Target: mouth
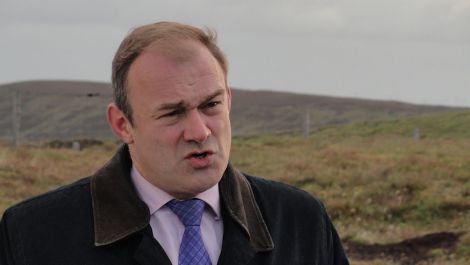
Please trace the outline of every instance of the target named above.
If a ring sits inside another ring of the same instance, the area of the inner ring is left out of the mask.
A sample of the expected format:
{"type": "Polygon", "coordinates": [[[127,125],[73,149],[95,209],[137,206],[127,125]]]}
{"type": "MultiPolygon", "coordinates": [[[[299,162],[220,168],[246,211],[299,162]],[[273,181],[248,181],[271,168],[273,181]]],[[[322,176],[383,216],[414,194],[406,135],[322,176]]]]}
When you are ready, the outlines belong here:
{"type": "Polygon", "coordinates": [[[193,152],[186,156],[187,159],[193,158],[198,159],[203,159],[210,155],[214,154],[213,153],[212,151],[196,151],[198,152],[193,152]]]}

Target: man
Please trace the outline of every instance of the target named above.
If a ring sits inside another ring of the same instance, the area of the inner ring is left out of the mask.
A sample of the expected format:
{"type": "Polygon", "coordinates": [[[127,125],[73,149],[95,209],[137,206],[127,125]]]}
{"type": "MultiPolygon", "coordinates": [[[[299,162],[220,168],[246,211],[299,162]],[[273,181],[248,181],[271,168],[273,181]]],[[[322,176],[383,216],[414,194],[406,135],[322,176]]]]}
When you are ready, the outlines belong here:
{"type": "Polygon", "coordinates": [[[307,193],[283,184],[241,174],[229,164],[231,137],[229,114],[231,102],[231,92],[227,84],[227,61],[217,46],[213,35],[191,26],[168,22],[162,22],[137,28],[126,37],[118,49],[113,62],[112,84],[114,89],[114,102],[107,107],[107,120],[114,133],[125,143],[110,162],[92,176],[52,192],[27,200],[7,210],[2,219],[0,229],[0,264],[30,265],[35,264],[65,265],[72,264],[267,264],[348,264],[338,236],[321,203],[307,193]]]}

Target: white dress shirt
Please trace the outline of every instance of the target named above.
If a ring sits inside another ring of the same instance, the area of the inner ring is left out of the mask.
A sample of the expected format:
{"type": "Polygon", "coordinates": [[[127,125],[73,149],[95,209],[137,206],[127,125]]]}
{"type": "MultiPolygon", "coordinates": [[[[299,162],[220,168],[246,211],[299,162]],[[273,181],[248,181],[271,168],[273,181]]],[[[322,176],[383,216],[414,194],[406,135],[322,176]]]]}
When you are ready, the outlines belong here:
{"type": "MultiPolygon", "coordinates": [[[[139,196],[147,205],[150,211],[150,223],[154,237],[164,249],[172,264],[177,265],[180,244],[184,233],[185,227],[181,222],[176,214],[173,213],[165,204],[175,198],[149,182],[132,166],[131,173],[131,178],[135,186],[139,196]]],[[[218,183],[209,189],[194,197],[204,201],[206,205],[201,222],[201,235],[212,264],[216,264],[220,255],[222,245],[223,233],[223,224],[221,214],[218,183]]]]}

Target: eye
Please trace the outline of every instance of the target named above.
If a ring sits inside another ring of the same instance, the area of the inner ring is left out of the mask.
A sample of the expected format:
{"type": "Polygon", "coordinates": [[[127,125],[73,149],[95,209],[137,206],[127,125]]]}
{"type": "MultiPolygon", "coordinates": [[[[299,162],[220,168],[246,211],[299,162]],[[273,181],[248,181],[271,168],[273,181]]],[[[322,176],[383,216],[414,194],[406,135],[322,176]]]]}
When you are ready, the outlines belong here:
{"type": "Polygon", "coordinates": [[[184,114],[184,109],[177,109],[162,115],[161,117],[172,117],[179,116],[183,114],[184,114]]]}
{"type": "Polygon", "coordinates": [[[213,101],[209,102],[203,107],[207,108],[211,108],[215,107],[221,103],[220,101],[213,101]]]}

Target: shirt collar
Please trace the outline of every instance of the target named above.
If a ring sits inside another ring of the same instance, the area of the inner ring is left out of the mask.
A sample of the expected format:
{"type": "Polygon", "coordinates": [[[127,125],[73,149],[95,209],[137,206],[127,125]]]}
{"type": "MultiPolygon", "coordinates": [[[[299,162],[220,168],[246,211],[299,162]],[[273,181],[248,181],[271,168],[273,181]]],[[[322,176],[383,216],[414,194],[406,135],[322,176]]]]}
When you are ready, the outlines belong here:
{"type": "MultiPolygon", "coordinates": [[[[131,171],[131,178],[136,188],[137,192],[139,196],[147,205],[149,209],[151,216],[167,203],[175,198],[163,190],[152,184],[143,177],[133,165],[131,171]]],[[[209,205],[215,215],[215,219],[218,220],[221,218],[219,191],[218,183],[207,190],[194,197],[204,201],[208,205],[209,205]]]]}

